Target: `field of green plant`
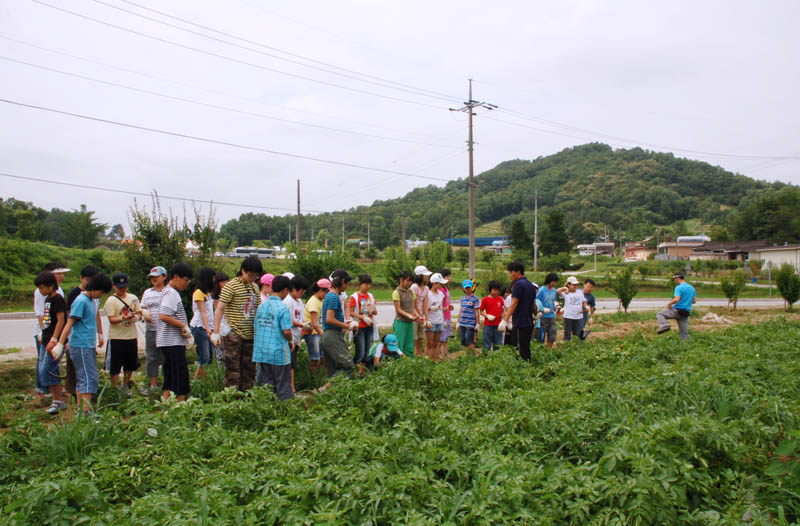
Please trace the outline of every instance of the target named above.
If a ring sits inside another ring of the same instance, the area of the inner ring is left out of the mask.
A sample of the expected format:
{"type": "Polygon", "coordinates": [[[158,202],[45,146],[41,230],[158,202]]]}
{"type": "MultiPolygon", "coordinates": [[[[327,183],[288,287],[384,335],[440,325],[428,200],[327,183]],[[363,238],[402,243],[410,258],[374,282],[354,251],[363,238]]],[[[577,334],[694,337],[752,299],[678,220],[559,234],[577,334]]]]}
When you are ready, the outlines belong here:
{"type": "Polygon", "coordinates": [[[17,419],[0,437],[0,506],[5,524],[171,524],[566,524],[788,524],[800,519],[800,461],[796,451],[800,421],[800,363],[797,346],[800,323],[778,319],[767,323],[696,334],[686,347],[673,335],[657,339],[635,332],[626,339],[562,346],[549,352],[537,346],[532,365],[521,364],[508,349],[486,357],[462,357],[439,365],[423,360],[400,360],[365,379],[337,382],[328,393],[280,405],[261,387],[245,395],[221,389],[218,375],[193,387],[194,400],[164,406],[143,396],[121,401],[108,394],[97,417],[44,426],[32,415],[17,419]]]}

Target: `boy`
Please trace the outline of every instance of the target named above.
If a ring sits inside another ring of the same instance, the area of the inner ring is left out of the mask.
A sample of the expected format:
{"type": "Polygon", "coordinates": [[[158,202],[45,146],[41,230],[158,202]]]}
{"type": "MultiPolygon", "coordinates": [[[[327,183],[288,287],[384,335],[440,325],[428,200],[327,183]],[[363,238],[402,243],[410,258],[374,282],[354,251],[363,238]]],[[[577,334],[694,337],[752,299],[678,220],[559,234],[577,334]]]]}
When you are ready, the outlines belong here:
{"type": "Polygon", "coordinates": [[[504,306],[504,301],[500,294],[501,284],[497,281],[489,281],[488,287],[490,292],[489,296],[482,298],[479,309],[484,317],[484,331],[483,335],[482,346],[485,351],[498,350],[502,344],[503,334],[497,330],[502,318],[504,306]]]}
{"type": "Polygon", "coordinates": [[[189,371],[186,359],[186,343],[191,340],[191,331],[188,324],[188,320],[180,293],[187,288],[193,276],[193,270],[187,263],[177,262],[169,271],[170,280],[161,293],[157,319],[157,325],[156,344],[163,357],[163,378],[162,394],[164,402],[171,396],[171,392],[175,393],[177,400],[184,401],[190,390],[189,371]]]}
{"type": "Polygon", "coordinates": [[[63,345],[69,341],[69,353],[76,370],[76,392],[84,415],[88,414],[91,409],[91,398],[97,393],[99,381],[95,351],[96,335],[100,335],[100,346],[102,346],[102,337],[97,328],[97,303],[102,296],[110,291],[112,287],[110,278],[104,274],[99,273],[90,279],[85,288],[72,303],[67,323],[51,353],[55,358],[63,354],[63,345]]]}
{"type": "Polygon", "coordinates": [[[320,346],[320,341],[323,330],[322,331],[321,321],[319,316],[324,298],[331,286],[330,280],[323,278],[315,283],[312,287],[311,296],[306,304],[304,320],[306,334],[305,339],[309,355],[309,367],[312,372],[316,372],[320,365],[322,356],[320,346]]]}
{"type": "Polygon", "coordinates": [[[36,277],[34,283],[44,300],[43,316],[41,338],[41,348],[37,350],[42,357],[37,374],[42,386],[48,388],[53,397],[51,405],[46,411],[49,415],[54,415],[67,408],[64,402],[59,373],[60,356],[55,356],[51,354],[65,325],[66,304],[64,298],[58,294],[58,285],[56,277],[49,271],[44,271],[36,277]]]}
{"type": "Polygon", "coordinates": [[[565,299],[564,314],[564,341],[570,341],[573,334],[579,337],[584,313],[588,308],[583,291],[578,289],[580,283],[575,276],[569,276],[566,282],[566,286],[558,289],[558,293],[565,299]]]}
{"type": "Polygon", "coordinates": [[[590,332],[593,318],[596,308],[596,299],[592,292],[595,287],[595,282],[590,278],[585,278],[584,283],[583,292],[588,309],[584,312],[581,327],[580,339],[585,340],[588,336],[590,332]]]}
{"type": "MultiPolygon", "coordinates": [[[[88,283],[95,275],[99,274],[99,270],[95,266],[89,265],[82,268],[80,272],[80,285],[72,289],[69,293],[66,300],[67,314],[66,318],[68,319],[72,304],[77,297],[85,290],[88,283]]],[[[65,388],[66,392],[76,397],[76,371],[75,366],[69,353],[65,353],[66,361],[66,371],[65,388]]],[[[96,313],[96,324],[99,343],[99,347],[103,347],[105,343],[100,315],[100,299],[93,299],[96,313]]]]}
{"type": "Polygon", "coordinates": [[[221,340],[219,333],[223,315],[232,330],[225,336],[224,350],[225,380],[226,387],[236,387],[241,391],[247,391],[253,386],[255,379],[255,366],[252,361],[253,345],[253,323],[255,314],[260,302],[260,292],[257,283],[263,271],[261,262],[257,256],[250,256],[241,263],[240,274],[226,284],[221,291],[214,318],[214,330],[211,339],[213,345],[218,346],[221,340]]]}
{"type": "Polygon", "coordinates": [[[393,324],[393,332],[397,338],[399,347],[405,356],[410,357],[414,357],[414,324],[420,317],[415,306],[415,298],[413,292],[411,292],[410,287],[413,281],[413,276],[409,270],[404,270],[400,273],[398,287],[392,292],[392,298],[396,314],[393,324]]]}
{"type": "Polygon", "coordinates": [[[125,394],[130,394],[132,373],[139,368],[138,347],[138,333],[135,323],[142,315],[138,298],[134,295],[128,293],[128,278],[125,273],[119,272],[112,275],[112,282],[114,294],[107,299],[103,309],[109,319],[109,373],[112,387],[118,388],[120,371],[124,369],[123,381],[121,389],[125,394]]]}
{"type": "Polygon", "coordinates": [[[542,307],[541,329],[546,339],[546,348],[551,349],[556,340],[557,334],[556,316],[555,312],[556,308],[555,304],[558,297],[558,293],[556,287],[558,281],[558,277],[555,273],[551,273],[546,276],[544,285],[538,293],[536,298],[541,301],[543,308],[542,307]]]}
{"type": "Polygon", "coordinates": [[[156,338],[158,323],[158,316],[161,294],[168,280],[166,269],[160,265],[150,269],[148,277],[152,287],[145,290],[142,296],[141,304],[146,313],[144,315],[146,323],[145,340],[146,369],[150,382],[149,390],[140,390],[141,394],[146,396],[158,389],[158,382],[159,370],[162,360],[161,354],[156,345],[156,338]]]}
{"type": "Polygon", "coordinates": [[[480,300],[473,293],[474,281],[467,279],[462,282],[462,287],[464,291],[464,295],[461,300],[461,306],[458,324],[459,325],[461,345],[467,347],[470,352],[474,354],[474,350],[478,337],[478,328],[480,321],[480,300]]]}
{"type": "Polygon", "coordinates": [[[270,295],[265,302],[260,304],[256,313],[254,324],[254,336],[253,359],[258,365],[257,384],[262,385],[267,384],[272,386],[279,400],[282,401],[293,397],[292,378],[292,330],[293,324],[289,310],[284,302],[289,295],[291,280],[285,276],[276,276],[272,282],[270,295]]]}
{"type": "MultiPolygon", "coordinates": [[[[43,328],[45,296],[43,296],[37,286],[34,290],[34,313],[37,319],[34,334],[35,346],[37,353],[36,375],[35,382],[36,393],[39,395],[49,394],[49,388],[41,383],[41,379],[38,374],[39,369],[44,356],[42,351],[41,338],[41,333],[43,328]]],[[[57,292],[63,299],[64,295],[60,285],[64,277],[64,273],[70,270],[61,263],[57,261],[50,261],[44,266],[43,271],[50,271],[54,276],[57,283],[57,292]]]]}
{"type": "Polygon", "coordinates": [[[287,295],[283,297],[283,301],[289,311],[292,322],[292,329],[291,380],[291,389],[293,394],[295,391],[295,386],[294,382],[296,362],[304,324],[303,320],[304,316],[304,305],[301,299],[308,287],[308,280],[301,275],[291,277],[287,295]]]}
{"type": "Polygon", "coordinates": [[[378,367],[383,359],[388,358],[396,359],[405,356],[401,351],[399,347],[397,338],[392,334],[386,334],[381,341],[375,342],[370,348],[365,359],[368,368],[373,369],[378,367]]]}
{"type": "Polygon", "coordinates": [[[349,297],[349,311],[353,319],[358,321],[358,327],[355,334],[355,352],[354,363],[358,364],[359,369],[358,374],[364,374],[365,370],[364,362],[368,351],[372,344],[374,331],[373,324],[373,317],[377,314],[376,303],[374,297],[370,292],[372,284],[371,276],[365,274],[359,275],[359,290],[349,297]]]}

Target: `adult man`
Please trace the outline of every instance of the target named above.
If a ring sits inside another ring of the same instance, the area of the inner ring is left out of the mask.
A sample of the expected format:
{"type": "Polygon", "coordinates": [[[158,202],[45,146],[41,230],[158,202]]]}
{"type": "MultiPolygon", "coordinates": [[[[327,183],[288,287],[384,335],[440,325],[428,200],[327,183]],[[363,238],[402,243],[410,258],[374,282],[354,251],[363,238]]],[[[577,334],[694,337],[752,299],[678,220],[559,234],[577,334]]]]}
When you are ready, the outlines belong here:
{"type": "Polygon", "coordinates": [[[666,309],[658,312],[657,319],[659,327],[656,334],[663,334],[671,329],[667,320],[672,319],[677,320],[681,340],[686,341],[689,337],[689,318],[693,304],[696,303],[696,291],[691,285],[686,282],[683,273],[674,273],[673,280],[676,284],[672,300],[667,305],[666,309]]]}
{"type": "Polygon", "coordinates": [[[581,340],[585,340],[589,335],[592,324],[588,322],[593,319],[593,315],[596,309],[596,299],[592,292],[595,287],[595,282],[590,278],[585,278],[584,283],[583,292],[588,309],[583,314],[583,318],[581,326],[581,332],[579,336],[581,340]]]}
{"type": "Polygon", "coordinates": [[[511,304],[502,318],[508,323],[510,319],[517,338],[517,347],[521,358],[527,361],[531,360],[530,347],[531,339],[534,326],[533,317],[537,312],[535,303],[538,287],[527,279],[524,275],[524,266],[519,262],[515,261],[508,264],[507,268],[512,284],[511,304]]]}

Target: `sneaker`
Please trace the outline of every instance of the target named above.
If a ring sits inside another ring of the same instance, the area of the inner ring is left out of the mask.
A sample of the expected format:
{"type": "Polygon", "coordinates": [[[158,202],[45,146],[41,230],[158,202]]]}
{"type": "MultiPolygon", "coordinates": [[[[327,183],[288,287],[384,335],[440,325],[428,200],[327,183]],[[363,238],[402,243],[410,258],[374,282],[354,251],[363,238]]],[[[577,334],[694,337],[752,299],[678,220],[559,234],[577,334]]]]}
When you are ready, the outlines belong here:
{"type": "Polygon", "coordinates": [[[46,408],[46,413],[50,415],[56,415],[61,411],[66,410],[67,406],[65,402],[61,401],[56,401],[54,400],[51,405],[47,410],[46,408]]]}
{"type": "Polygon", "coordinates": [[[671,327],[667,326],[667,327],[660,328],[657,330],[657,334],[662,334],[671,330],[671,327]]]}

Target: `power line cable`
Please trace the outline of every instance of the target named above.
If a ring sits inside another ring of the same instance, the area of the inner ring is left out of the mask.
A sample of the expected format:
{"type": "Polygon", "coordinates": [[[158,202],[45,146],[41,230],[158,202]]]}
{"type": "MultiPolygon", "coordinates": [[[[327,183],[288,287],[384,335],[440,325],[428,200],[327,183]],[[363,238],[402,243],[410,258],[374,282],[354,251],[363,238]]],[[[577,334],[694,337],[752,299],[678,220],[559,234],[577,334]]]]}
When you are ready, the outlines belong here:
{"type": "Polygon", "coordinates": [[[355,88],[291,73],[228,56],[183,44],[121,26],[59,7],[39,0],[31,0],[32,2],[87,20],[156,41],[235,63],[290,77],[320,84],[344,90],[390,100],[432,108],[439,110],[444,108],[431,104],[392,96],[355,88]]]}
{"type": "Polygon", "coordinates": [[[405,176],[438,181],[450,181],[447,179],[441,178],[360,165],[299,154],[295,154],[253,146],[243,145],[236,143],[154,128],[138,125],[71,112],[0,98],[0,102],[21,107],[49,112],[102,123],[187,139],[237,148],[251,151],[255,151],[297,159],[314,161],[320,163],[353,168],[361,170],[405,176]]]}
{"type": "Polygon", "coordinates": [[[151,90],[144,89],[73,73],[58,69],[0,55],[0,59],[59,74],[132,91],[211,108],[275,121],[305,126],[348,134],[363,136],[385,140],[415,144],[441,148],[454,149],[458,147],[412,140],[377,135],[299,121],[272,116],[229,107],[166,94],[151,90]]]}

